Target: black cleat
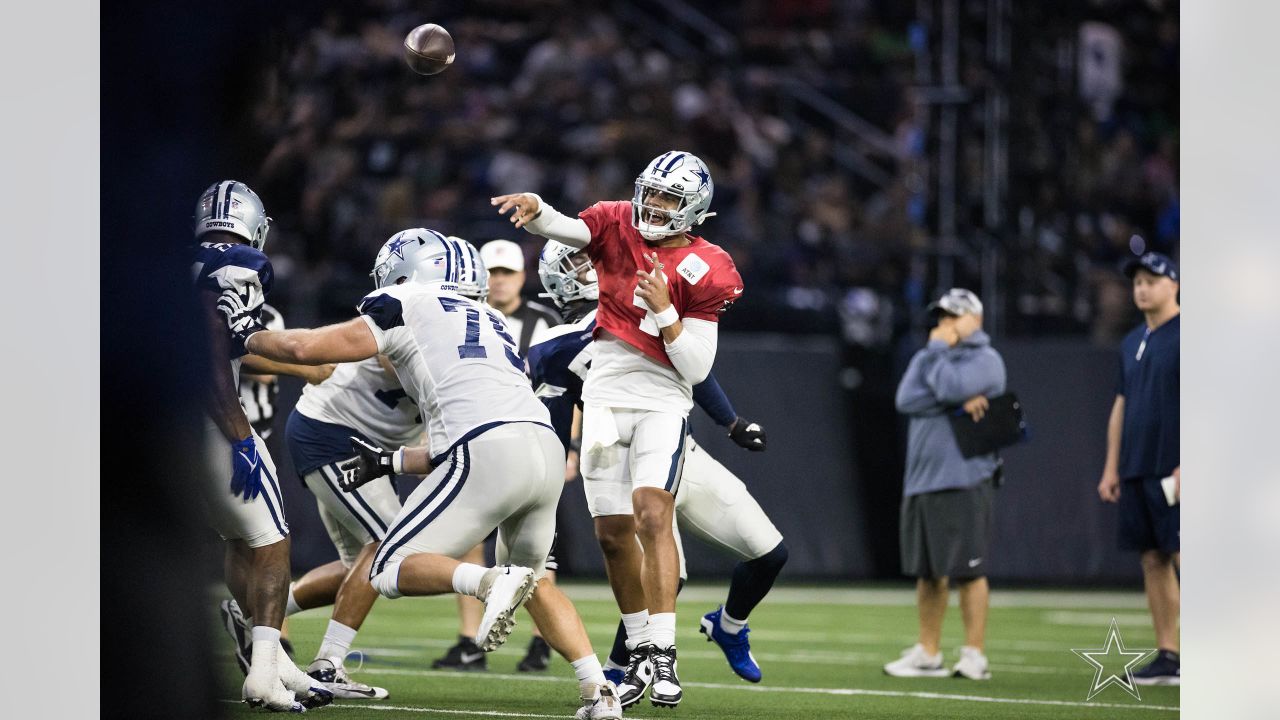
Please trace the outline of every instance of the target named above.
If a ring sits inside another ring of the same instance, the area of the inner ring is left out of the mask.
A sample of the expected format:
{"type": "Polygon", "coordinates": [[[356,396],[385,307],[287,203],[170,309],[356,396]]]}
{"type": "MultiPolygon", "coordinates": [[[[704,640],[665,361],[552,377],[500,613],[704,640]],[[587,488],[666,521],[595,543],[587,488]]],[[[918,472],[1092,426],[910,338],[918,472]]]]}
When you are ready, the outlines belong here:
{"type": "Polygon", "coordinates": [[[545,671],[549,668],[551,649],[542,637],[534,636],[531,640],[525,656],[516,667],[519,672],[538,672],[545,671]]]}
{"type": "Polygon", "coordinates": [[[653,671],[653,679],[649,691],[649,698],[653,706],[675,708],[682,699],[682,690],[677,674],[676,650],[674,646],[668,648],[652,648],[650,655],[653,671]]]}
{"type": "Polygon", "coordinates": [[[459,642],[449,648],[445,655],[432,663],[432,668],[465,671],[487,671],[487,664],[486,653],[478,647],[472,638],[459,636],[459,642]]]}
{"type": "Polygon", "coordinates": [[[624,709],[640,701],[654,679],[654,667],[650,658],[652,647],[649,643],[645,643],[631,650],[627,669],[621,683],[617,684],[618,697],[621,705],[624,709]]]}

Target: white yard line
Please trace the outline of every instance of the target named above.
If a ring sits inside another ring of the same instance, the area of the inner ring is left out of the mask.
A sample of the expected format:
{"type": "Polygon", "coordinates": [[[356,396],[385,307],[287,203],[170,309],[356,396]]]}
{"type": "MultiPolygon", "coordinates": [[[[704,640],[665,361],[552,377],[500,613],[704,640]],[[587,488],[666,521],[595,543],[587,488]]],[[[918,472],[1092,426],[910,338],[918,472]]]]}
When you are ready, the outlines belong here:
{"type": "MultiPolygon", "coordinates": [[[[1175,706],[1069,701],[1023,698],[1006,698],[975,695],[906,691],[879,690],[856,688],[818,688],[691,682],[682,682],[683,687],[725,690],[740,692],[786,693],[844,696],[868,696],[975,702],[1003,704],[1089,708],[1102,708],[1180,712],[1180,708],[1175,706]]],[[[531,676],[520,674],[472,673],[449,671],[418,670],[366,667],[362,672],[366,674],[375,674],[485,680],[497,679],[514,681],[563,683],[568,688],[572,686],[572,680],[566,677],[531,676]]]]}

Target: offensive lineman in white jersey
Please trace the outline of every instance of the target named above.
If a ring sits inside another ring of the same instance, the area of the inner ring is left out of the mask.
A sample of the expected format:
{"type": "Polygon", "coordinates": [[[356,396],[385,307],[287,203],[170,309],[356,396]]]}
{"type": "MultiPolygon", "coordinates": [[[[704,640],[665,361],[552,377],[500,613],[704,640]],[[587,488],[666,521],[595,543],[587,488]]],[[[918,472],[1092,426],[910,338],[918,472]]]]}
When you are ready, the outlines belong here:
{"type": "MultiPolygon", "coordinates": [[[[343,490],[392,473],[428,474],[395,518],[373,558],[372,586],[389,598],[456,592],[475,596],[486,604],[477,643],[487,652],[501,646],[513,628],[515,611],[525,603],[549,642],[575,667],[582,702],[578,718],[621,718],[621,710],[613,686],[607,682],[572,602],[551,584],[534,593],[554,535],[556,506],[563,483],[565,455],[550,425],[547,411],[533,394],[514,344],[496,313],[481,303],[487,291],[485,271],[475,247],[424,228],[398,232],[380,250],[373,272],[377,290],[360,302],[360,318],[314,330],[265,331],[250,311],[228,313],[228,326],[250,351],[278,361],[302,363],[355,362],[384,353],[424,413],[432,456],[427,447],[404,447],[392,452],[354,440],[362,455],[344,467],[343,490]],[[511,564],[489,568],[454,560],[497,527],[499,561],[511,564]]],[[[234,294],[223,301],[233,306],[238,298],[234,294]]]]}

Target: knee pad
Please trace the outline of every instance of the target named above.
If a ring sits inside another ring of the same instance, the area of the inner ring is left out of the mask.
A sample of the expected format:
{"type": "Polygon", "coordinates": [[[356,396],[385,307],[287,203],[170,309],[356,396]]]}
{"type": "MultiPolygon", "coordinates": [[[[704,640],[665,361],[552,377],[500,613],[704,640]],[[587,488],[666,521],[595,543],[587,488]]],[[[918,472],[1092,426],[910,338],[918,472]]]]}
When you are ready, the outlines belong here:
{"type": "Polygon", "coordinates": [[[389,564],[383,571],[375,575],[371,576],[371,586],[382,596],[391,599],[402,597],[398,587],[398,579],[400,563],[389,564]]]}
{"type": "Polygon", "coordinates": [[[789,555],[788,550],[783,542],[779,542],[779,544],[767,553],[747,562],[754,567],[767,568],[773,571],[778,571],[784,566],[788,559],[789,555]]]}

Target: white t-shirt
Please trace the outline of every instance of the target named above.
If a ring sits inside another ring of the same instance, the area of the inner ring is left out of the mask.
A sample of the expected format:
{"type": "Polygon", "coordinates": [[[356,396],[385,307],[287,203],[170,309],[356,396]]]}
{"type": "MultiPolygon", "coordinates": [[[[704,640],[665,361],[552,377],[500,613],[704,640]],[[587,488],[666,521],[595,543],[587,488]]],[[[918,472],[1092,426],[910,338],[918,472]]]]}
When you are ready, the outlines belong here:
{"type": "Polygon", "coordinates": [[[416,397],[426,423],[431,452],[438,458],[458,443],[488,425],[505,422],[535,422],[550,426],[549,413],[533,392],[516,346],[499,314],[491,308],[453,292],[412,282],[376,290],[361,301],[360,312],[374,334],[379,350],[390,359],[406,389],[416,397]]]}

